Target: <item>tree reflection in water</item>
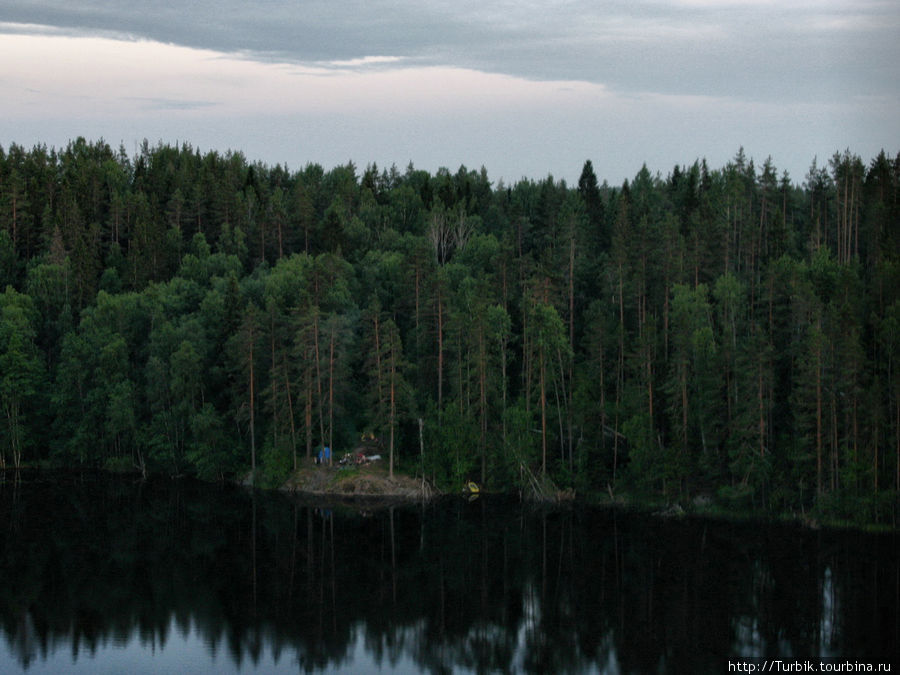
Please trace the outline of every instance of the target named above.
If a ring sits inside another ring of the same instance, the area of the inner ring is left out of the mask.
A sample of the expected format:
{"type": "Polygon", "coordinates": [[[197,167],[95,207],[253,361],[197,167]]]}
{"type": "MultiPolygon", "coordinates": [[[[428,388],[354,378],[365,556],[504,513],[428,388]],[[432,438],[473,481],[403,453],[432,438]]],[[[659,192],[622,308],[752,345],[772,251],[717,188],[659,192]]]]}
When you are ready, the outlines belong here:
{"type": "Polygon", "coordinates": [[[303,503],[281,494],[253,494],[234,487],[159,480],[140,482],[56,475],[0,484],[0,624],[7,655],[0,648],[0,668],[30,669],[63,652],[77,660],[120,646],[163,653],[188,636],[204,645],[201,669],[220,670],[224,659],[245,669],[277,666],[284,671],[359,671],[360,663],[430,672],[572,672],[721,671],[729,658],[759,655],[798,658],[830,654],[868,662],[890,660],[898,643],[898,536],[806,530],[789,525],[660,518],[591,508],[539,509],[506,500],[480,499],[471,504],[451,498],[424,506],[392,506],[365,511],[303,503]]]}

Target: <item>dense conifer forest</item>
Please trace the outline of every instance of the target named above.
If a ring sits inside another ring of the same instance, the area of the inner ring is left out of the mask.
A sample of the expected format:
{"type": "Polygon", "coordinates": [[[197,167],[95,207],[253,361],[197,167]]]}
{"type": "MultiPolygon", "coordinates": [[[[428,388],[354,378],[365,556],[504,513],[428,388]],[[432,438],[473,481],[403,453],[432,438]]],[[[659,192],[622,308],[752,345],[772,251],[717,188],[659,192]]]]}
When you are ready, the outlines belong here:
{"type": "Polygon", "coordinates": [[[646,167],[619,187],[600,182],[588,160],[575,187],[552,177],[493,183],[485,169],[437,170],[308,165],[299,171],[250,161],[238,152],[201,152],[187,145],[145,144],[134,155],[79,138],[63,149],[0,147],[0,399],[0,466],[45,465],[127,468],[214,479],[254,473],[260,484],[277,485],[324,444],[339,457],[371,434],[392,467],[455,491],[468,478],[497,490],[515,489],[541,473],[582,495],[625,494],[670,501],[702,495],[735,507],[791,513],[813,511],[864,521],[896,521],[900,486],[900,154],[864,160],[848,150],[813,164],[800,184],[766,160],[759,166],[741,150],[721,169],[699,161],[654,174],[646,167]]]}

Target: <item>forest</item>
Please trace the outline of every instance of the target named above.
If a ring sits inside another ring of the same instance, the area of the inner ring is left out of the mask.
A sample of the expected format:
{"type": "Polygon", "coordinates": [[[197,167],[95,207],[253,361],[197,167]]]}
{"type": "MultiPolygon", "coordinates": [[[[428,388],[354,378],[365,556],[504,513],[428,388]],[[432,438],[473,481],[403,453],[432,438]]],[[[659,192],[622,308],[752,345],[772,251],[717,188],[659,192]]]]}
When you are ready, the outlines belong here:
{"type": "Polygon", "coordinates": [[[486,169],[424,170],[308,164],[298,171],[248,160],[244,155],[146,141],[133,155],[81,137],[63,148],[0,146],[0,468],[55,466],[158,472],[219,480],[251,474],[258,485],[277,486],[325,445],[338,457],[373,436],[390,467],[454,492],[469,479],[491,490],[514,491],[535,475],[590,499],[612,494],[670,503],[700,495],[739,509],[897,523],[900,500],[900,154],[864,160],[849,149],[812,164],[799,185],[767,159],[759,166],[740,149],[723,168],[710,168],[704,159],[653,174],[646,166],[619,187],[600,181],[588,159],[574,187],[552,177],[492,183],[486,169]]]}

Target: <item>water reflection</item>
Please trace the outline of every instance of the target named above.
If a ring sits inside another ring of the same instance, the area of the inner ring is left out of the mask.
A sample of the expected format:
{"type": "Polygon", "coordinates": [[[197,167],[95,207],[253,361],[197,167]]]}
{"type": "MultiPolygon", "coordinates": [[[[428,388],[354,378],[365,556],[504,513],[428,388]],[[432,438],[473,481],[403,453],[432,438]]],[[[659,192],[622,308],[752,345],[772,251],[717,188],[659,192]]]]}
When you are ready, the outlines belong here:
{"type": "Polygon", "coordinates": [[[800,530],[790,526],[665,519],[590,509],[547,511],[501,500],[445,501],[423,507],[393,507],[364,512],[306,504],[281,495],[252,495],[239,489],[186,482],[99,480],[85,475],[0,484],[0,634],[0,671],[54,672],[62,662],[67,672],[115,671],[124,662],[131,672],[158,672],[176,661],[180,671],[360,672],[378,667],[401,672],[722,672],[729,658],[839,656],[869,662],[890,660],[900,639],[898,613],[900,585],[896,536],[800,530]]]}

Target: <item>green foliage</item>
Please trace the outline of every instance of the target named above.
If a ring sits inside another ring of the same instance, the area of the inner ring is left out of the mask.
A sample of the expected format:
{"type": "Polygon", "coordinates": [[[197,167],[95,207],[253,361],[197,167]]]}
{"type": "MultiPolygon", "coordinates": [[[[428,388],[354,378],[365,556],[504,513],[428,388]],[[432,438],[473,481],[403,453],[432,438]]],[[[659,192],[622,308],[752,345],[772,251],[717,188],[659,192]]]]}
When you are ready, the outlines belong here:
{"type": "Polygon", "coordinates": [[[648,415],[644,414],[636,414],[623,422],[622,432],[628,442],[629,452],[629,465],[628,469],[629,479],[640,491],[650,491],[660,488],[669,468],[662,455],[661,450],[654,441],[653,434],[654,430],[648,415]]]}
{"type": "Polygon", "coordinates": [[[8,285],[0,298],[0,402],[5,422],[0,430],[0,469],[10,463],[16,468],[21,466],[31,446],[39,437],[38,424],[41,419],[41,392],[44,379],[43,365],[39,359],[39,353],[34,341],[35,333],[33,326],[35,311],[29,296],[18,293],[8,285]]]}
{"type": "Polygon", "coordinates": [[[13,284],[17,281],[19,264],[14,245],[7,231],[0,230],[0,287],[5,287],[13,284]]]}
{"type": "Polygon", "coordinates": [[[276,445],[269,443],[264,446],[261,453],[262,470],[259,483],[261,487],[277,488],[284,484],[293,469],[293,462],[291,448],[283,443],[276,445]]]}
{"type": "Polygon", "coordinates": [[[194,440],[187,453],[187,457],[196,471],[199,477],[210,480],[221,480],[233,474],[238,467],[246,465],[237,458],[238,446],[224,428],[224,421],[212,404],[207,403],[191,418],[190,427],[194,440]]]}
{"type": "Polygon", "coordinates": [[[448,404],[441,417],[441,425],[429,427],[425,438],[426,451],[424,466],[425,473],[439,488],[451,491],[458,491],[466,480],[478,480],[477,469],[478,464],[478,430],[477,421],[469,416],[460,413],[457,405],[448,404]]]}
{"type": "Polygon", "coordinates": [[[469,477],[497,489],[523,486],[535,474],[595,495],[621,482],[652,497],[681,498],[703,491],[733,505],[803,511],[817,506],[834,517],[881,519],[894,515],[900,482],[900,292],[895,223],[900,221],[900,185],[894,161],[882,155],[868,167],[848,152],[836,154],[825,169],[813,164],[803,186],[792,186],[767,159],[758,170],[742,151],[720,170],[697,161],[664,177],[645,168],[618,189],[600,183],[589,160],[573,188],[551,177],[492,187],[485,171],[389,171],[310,165],[297,172],[250,163],[242,155],[145,144],[134,159],[79,138],[61,151],[15,149],[0,160],[0,284],[5,284],[0,327],[0,389],[5,415],[2,462],[60,462],[201,475],[212,480],[245,474],[257,462],[260,482],[275,485],[318,445],[330,445],[337,456],[353,449],[362,430],[376,432],[386,452],[448,489],[469,477]],[[419,417],[424,421],[424,457],[419,456],[419,417]]]}
{"type": "Polygon", "coordinates": [[[498,462],[497,473],[497,479],[500,484],[509,484],[519,488],[525,488],[527,484],[527,479],[522,469],[535,466],[539,460],[540,456],[539,436],[535,433],[533,416],[521,397],[505,410],[504,423],[507,432],[505,444],[501,446],[502,456],[498,462]]]}

